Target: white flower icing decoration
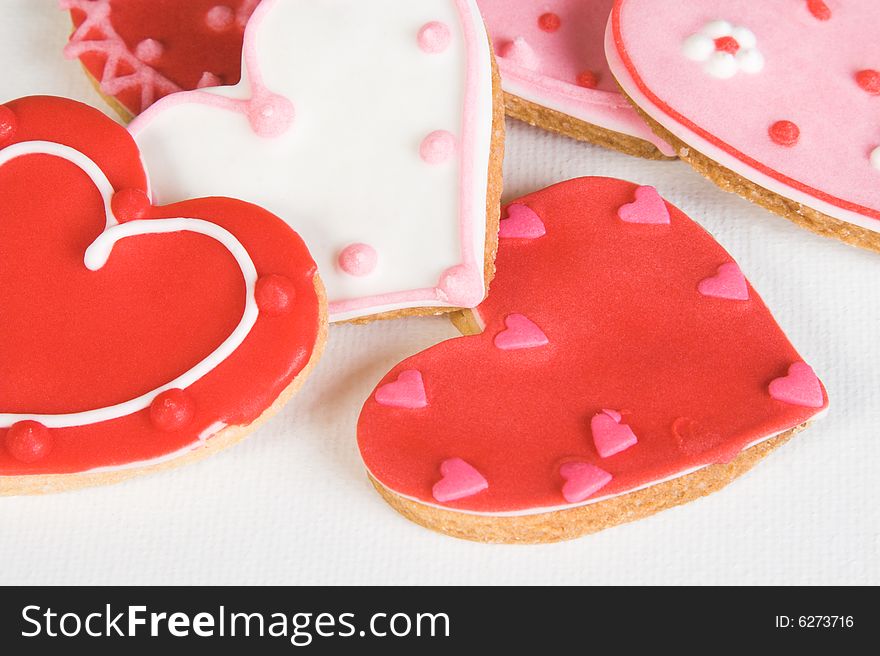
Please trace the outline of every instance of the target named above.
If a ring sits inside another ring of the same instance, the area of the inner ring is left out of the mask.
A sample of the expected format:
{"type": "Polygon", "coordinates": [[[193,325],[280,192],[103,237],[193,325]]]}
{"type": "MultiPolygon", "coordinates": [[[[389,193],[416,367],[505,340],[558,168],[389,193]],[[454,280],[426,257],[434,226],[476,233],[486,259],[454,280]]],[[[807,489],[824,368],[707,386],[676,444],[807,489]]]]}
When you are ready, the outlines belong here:
{"type": "Polygon", "coordinates": [[[735,26],[725,20],[716,20],[706,24],[701,31],[688,37],[683,44],[682,51],[685,57],[694,61],[703,62],[703,68],[709,75],[721,79],[731,78],[741,71],[751,74],[759,73],[764,68],[764,57],[757,48],[757,39],[753,32],[745,27],[735,26]]]}

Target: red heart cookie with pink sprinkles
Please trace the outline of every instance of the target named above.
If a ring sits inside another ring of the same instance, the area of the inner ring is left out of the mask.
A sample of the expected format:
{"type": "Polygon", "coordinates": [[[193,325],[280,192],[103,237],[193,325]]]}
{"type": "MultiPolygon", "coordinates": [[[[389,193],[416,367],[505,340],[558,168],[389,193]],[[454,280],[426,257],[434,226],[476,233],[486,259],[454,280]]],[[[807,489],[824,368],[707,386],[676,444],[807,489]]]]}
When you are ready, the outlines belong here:
{"type": "Polygon", "coordinates": [[[126,120],[136,116],[158,99],[176,91],[235,84],[240,80],[244,29],[259,0],[60,0],[61,7],[71,12],[74,30],[64,52],[67,57],[78,58],[88,73],[97,83],[101,92],[115,100],[114,104],[126,120]]]}
{"type": "Polygon", "coordinates": [[[0,106],[0,308],[0,494],[42,493],[118,481],[133,475],[191,461],[237,442],[282,405],[300,385],[321,353],[327,322],[326,302],[313,259],[301,239],[279,218],[255,206],[227,198],[191,200],[161,207],[150,204],[147,178],[135,143],[123,127],[93,108],[62,98],[28,97],[0,106]]]}
{"type": "Polygon", "coordinates": [[[725,190],[735,192],[806,228],[863,248],[880,251],[880,49],[877,45],[880,4],[873,0],[705,0],[672,4],[664,0],[616,0],[606,34],[606,55],[613,75],[629,99],[645,114],[657,134],[675,146],[679,156],[725,190]]]}
{"type": "Polygon", "coordinates": [[[371,479],[385,499],[408,518],[439,531],[474,540],[501,542],[541,542],[566,539],[636,519],[722,488],[826,410],[827,399],[821,382],[781,331],[766,306],[725,251],[704,230],[650,188],[608,178],[583,178],[560,184],[513,202],[504,212],[496,278],[489,296],[471,315],[479,333],[443,342],[400,363],[382,380],[364,406],[357,426],[360,450],[371,479]]]}

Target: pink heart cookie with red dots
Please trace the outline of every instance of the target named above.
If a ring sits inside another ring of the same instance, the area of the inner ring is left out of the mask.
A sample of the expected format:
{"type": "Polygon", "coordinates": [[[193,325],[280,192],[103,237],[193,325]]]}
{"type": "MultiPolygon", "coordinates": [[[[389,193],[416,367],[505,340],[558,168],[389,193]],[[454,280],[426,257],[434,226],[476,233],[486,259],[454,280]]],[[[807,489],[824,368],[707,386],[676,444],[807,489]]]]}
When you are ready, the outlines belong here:
{"type": "Polygon", "coordinates": [[[477,0],[487,25],[498,58],[503,88],[507,95],[507,112],[510,116],[571,137],[649,158],[675,157],[674,149],[653,133],[619,91],[609,70],[603,49],[604,35],[613,0],[553,0],[537,3],[532,0],[477,0]]]}
{"type": "Polygon", "coordinates": [[[502,97],[494,76],[492,52],[475,0],[387,0],[324,2],[309,0],[264,0],[251,17],[245,34],[242,79],[239,85],[181,93],[166,97],[138,117],[129,127],[153,173],[153,191],[165,203],[195,196],[228,195],[267,207],[301,233],[313,252],[328,293],[332,321],[471,308],[485,298],[497,236],[503,133],[502,97]]]}
{"type": "Polygon", "coordinates": [[[0,278],[0,371],[0,495],[38,493],[118,481],[133,475],[193,460],[239,441],[294,392],[320,355],[326,329],[326,305],[314,262],[301,239],[281,220],[258,207],[227,198],[191,200],[168,206],[154,206],[147,197],[148,181],[135,143],[122,127],[95,109],[61,98],[31,97],[0,105],[0,278]]]}
{"type": "Polygon", "coordinates": [[[71,12],[74,30],[64,52],[67,57],[78,58],[86,70],[97,82],[102,93],[115,99],[126,119],[132,118],[166,95],[183,90],[234,84],[240,80],[242,43],[246,24],[260,0],[60,0],[61,7],[71,12]]]}
{"type": "Polygon", "coordinates": [[[809,229],[880,252],[880,51],[876,47],[880,5],[872,0],[825,1],[801,0],[707,0],[696,3],[670,3],[663,0],[616,0],[604,43],[611,71],[628,97],[646,114],[656,133],[676,145],[679,155],[712,181],[809,229]]]}
{"type": "Polygon", "coordinates": [[[635,202],[639,186],[609,178],[584,178],[562,183],[513,202],[507,211],[527,207],[544,226],[541,236],[502,238],[491,295],[472,313],[483,332],[443,342],[402,362],[385,377],[364,405],[358,424],[359,445],[367,470],[384,498],[407,516],[434,529],[474,540],[514,542],[564,539],[635,519],[719,489],[822,412],[827,404],[823,387],[777,325],[765,304],[743,278],[747,293],[706,293],[705,281],[734,262],[701,227],[663,199],[667,222],[634,223],[621,219],[621,209],[635,202]],[[485,481],[485,486],[457,485],[458,495],[435,495],[437,483],[448,479],[448,461],[464,462],[485,481]],[[415,408],[384,402],[385,389],[417,374],[421,401],[415,408]]]}

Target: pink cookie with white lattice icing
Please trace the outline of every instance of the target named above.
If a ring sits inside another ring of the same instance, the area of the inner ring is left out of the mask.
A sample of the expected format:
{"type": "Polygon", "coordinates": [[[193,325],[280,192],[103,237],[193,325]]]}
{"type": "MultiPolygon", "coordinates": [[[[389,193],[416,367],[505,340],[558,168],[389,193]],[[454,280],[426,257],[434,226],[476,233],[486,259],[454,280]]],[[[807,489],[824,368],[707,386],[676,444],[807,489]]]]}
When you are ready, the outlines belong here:
{"type": "Polygon", "coordinates": [[[229,195],[263,204],[302,233],[317,260],[328,293],[333,321],[412,312],[435,312],[476,305],[485,297],[495,247],[500,188],[500,162],[503,137],[500,88],[497,93],[488,38],[474,0],[385,0],[330,2],[307,0],[263,0],[251,18],[245,34],[242,80],[238,85],[173,94],[157,102],[129,126],[154,174],[152,192],[164,201],[196,195],[229,195]]]}
{"type": "Polygon", "coordinates": [[[606,52],[612,72],[627,95],[648,115],[655,130],[678,146],[680,156],[725,189],[734,191],[809,229],[866,248],[880,251],[880,50],[877,46],[880,5],[872,0],[707,0],[696,3],[669,3],[662,0],[617,0],[606,34],[606,52]]]}
{"type": "Polygon", "coordinates": [[[614,0],[558,0],[536,3],[531,0],[478,0],[498,57],[504,91],[508,94],[508,114],[544,128],[627,152],[653,158],[674,155],[674,150],[653,133],[619,91],[609,71],[603,48],[604,29],[614,0]]]}

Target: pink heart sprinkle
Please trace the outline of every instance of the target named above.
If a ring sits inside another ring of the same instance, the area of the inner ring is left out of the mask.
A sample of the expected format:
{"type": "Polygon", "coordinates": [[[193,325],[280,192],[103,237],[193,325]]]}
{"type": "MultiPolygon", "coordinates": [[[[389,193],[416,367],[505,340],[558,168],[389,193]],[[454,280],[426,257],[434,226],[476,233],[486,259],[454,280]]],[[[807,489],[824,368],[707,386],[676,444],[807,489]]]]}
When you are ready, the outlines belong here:
{"type": "Polygon", "coordinates": [[[825,401],[820,381],[811,367],[802,361],[790,365],[787,376],[775,379],[769,384],[769,393],[773,399],[799,406],[814,408],[824,407],[825,401]]]}
{"type": "Polygon", "coordinates": [[[604,411],[594,416],[591,421],[591,429],[595,446],[601,458],[607,458],[623,451],[637,444],[638,440],[632,430],[628,425],[620,423],[622,419],[620,413],[612,410],[602,410],[604,411]]]}
{"type": "Polygon", "coordinates": [[[559,471],[561,476],[566,481],[561,492],[568,503],[578,503],[585,500],[607,485],[612,479],[612,475],[600,468],[592,464],[583,462],[569,462],[561,466],[559,471]]]}
{"type": "Polygon", "coordinates": [[[618,213],[619,218],[627,223],[648,224],[670,224],[669,212],[665,202],[654,187],[648,186],[642,186],[636,189],[635,196],[636,200],[619,208],[618,213]]]}
{"type": "Polygon", "coordinates": [[[524,238],[531,239],[540,237],[546,235],[546,229],[544,224],[540,218],[532,209],[525,205],[519,204],[514,204],[509,207],[507,211],[507,217],[500,222],[499,238],[524,238]]]}
{"type": "Polygon", "coordinates": [[[408,370],[400,373],[396,381],[379,387],[375,393],[375,399],[379,405],[409,409],[415,409],[427,407],[427,399],[422,376],[418,370],[408,370]]]}
{"type": "Polygon", "coordinates": [[[733,300],[745,301],[749,299],[749,293],[746,280],[737,264],[733,263],[726,263],[719,267],[715,276],[702,280],[698,286],[699,292],[705,296],[733,300]]]}
{"type": "Polygon", "coordinates": [[[440,468],[442,478],[434,485],[432,490],[434,499],[441,503],[452,501],[472,496],[489,487],[487,480],[472,466],[460,458],[452,458],[442,462],[440,468]]]}
{"type": "Polygon", "coordinates": [[[548,344],[549,340],[539,327],[522,314],[510,314],[505,318],[506,329],[495,336],[494,343],[497,348],[504,350],[514,350],[538,347],[548,344]]]}

